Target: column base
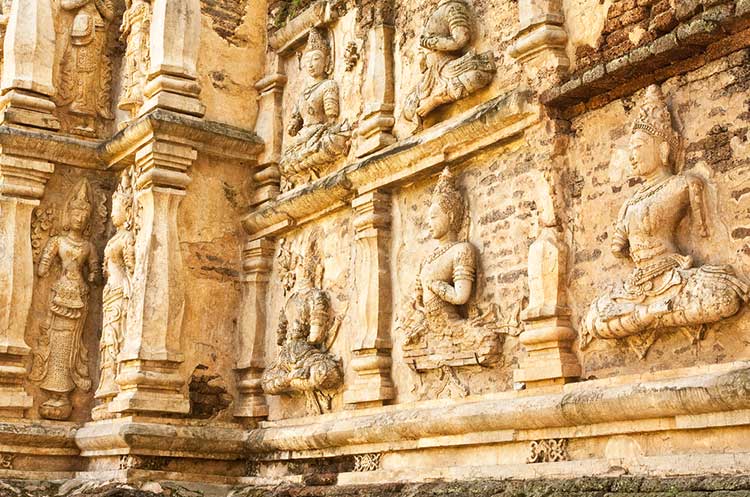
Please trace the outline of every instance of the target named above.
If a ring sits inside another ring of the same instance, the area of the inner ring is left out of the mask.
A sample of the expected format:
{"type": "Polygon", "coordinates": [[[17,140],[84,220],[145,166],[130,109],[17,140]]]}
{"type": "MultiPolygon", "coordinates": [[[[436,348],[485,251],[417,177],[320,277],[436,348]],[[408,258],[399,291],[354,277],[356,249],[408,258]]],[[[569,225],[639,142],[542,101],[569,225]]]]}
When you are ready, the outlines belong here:
{"type": "Polygon", "coordinates": [[[528,355],[520,361],[520,368],[514,371],[514,382],[523,383],[530,388],[569,383],[577,380],[581,374],[581,367],[577,357],[571,350],[572,343],[576,336],[575,331],[571,328],[569,317],[555,317],[543,318],[525,322],[525,331],[520,335],[520,340],[526,349],[528,355]]]}
{"type": "Polygon", "coordinates": [[[567,34],[561,26],[554,24],[542,23],[528,27],[517,35],[514,43],[511,48],[510,54],[526,67],[538,70],[543,69],[566,70],[570,67],[570,62],[566,52],[567,34]]]}
{"type": "Polygon", "coordinates": [[[183,390],[183,381],[178,370],[179,364],[153,361],[135,361],[123,361],[117,381],[121,390],[111,402],[108,409],[112,413],[141,413],[155,415],[162,414],[187,414],[190,410],[190,402],[183,390]]]}
{"type": "Polygon", "coordinates": [[[37,94],[20,90],[14,89],[4,94],[0,99],[0,123],[20,125],[55,131],[59,130],[61,126],[58,118],[52,115],[56,108],[55,104],[50,100],[37,94]]]}
{"type": "Polygon", "coordinates": [[[254,368],[236,370],[238,378],[237,386],[239,394],[234,411],[234,416],[240,418],[251,418],[257,420],[262,420],[267,418],[269,411],[261,385],[261,377],[264,369],[254,368]]]}
{"type": "Polygon", "coordinates": [[[392,361],[389,350],[383,351],[374,351],[355,352],[351,362],[352,367],[357,375],[354,383],[344,392],[343,399],[345,404],[352,405],[356,408],[364,408],[380,406],[395,398],[395,390],[390,375],[392,361]]]}
{"type": "Polygon", "coordinates": [[[144,91],[146,100],[137,115],[142,116],[154,109],[158,108],[200,117],[204,116],[206,107],[199,101],[200,86],[196,81],[188,79],[164,74],[160,74],[146,84],[144,91]]]}
{"type": "Polygon", "coordinates": [[[0,417],[15,418],[23,418],[26,410],[33,406],[33,399],[25,390],[23,386],[23,380],[26,376],[26,369],[24,361],[25,355],[18,355],[14,354],[0,353],[0,417]]]}

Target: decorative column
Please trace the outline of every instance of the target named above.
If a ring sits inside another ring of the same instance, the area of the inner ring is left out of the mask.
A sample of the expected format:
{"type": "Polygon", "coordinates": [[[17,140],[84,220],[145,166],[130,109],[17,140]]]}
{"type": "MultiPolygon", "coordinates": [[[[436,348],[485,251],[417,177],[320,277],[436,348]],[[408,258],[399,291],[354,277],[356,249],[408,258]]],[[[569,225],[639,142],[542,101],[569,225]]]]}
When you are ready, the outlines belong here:
{"type": "Polygon", "coordinates": [[[33,400],[25,391],[23,385],[27,372],[25,361],[31,351],[24,338],[28,316],[31,308],[34,279],[34,269],[31,240],[31,227],[32,213],[43,195],[46,183],[54,169],[53,164],[46,161],[11,155],[6,151],[0,151],[0,417],[24,417],[24,410],[32,406],[33,400]]]}
{"type": "Polygon", "coordinates": [[[196,116],[204,116],[205,107],[198,98],[201,89],[197,79],[197,58],[200,45],[201,21],[200,0],[154,0],[150,39],[150,70],[144,91],[145,101],[138,115],[144,115],[156,107],[196,116]]]}
{"type": "Polygon", "coordinates": [[[270,53],[267,60],[268,74],[256,83],[255,88],[259,91],[258,104],[258,118],[256,124],[256,132],[266,145],[259,158],[259,164],[253,174],[254,189],[250,202],[250,207],[256,207],[276,197],[279,193],[280,174],[278,166],[280,161],[283,135],[283,116],[282,111],[284,87],[287,81],[282,62],[277,54],[270,53]]]}
{"type": "Polygon", "coordinates": [[[178,209],[190,179],[186,172],[197,156],[197,151],[190,146],[164,137],[153,137],[135,153],[137,176],[136,184],[136,204],[139,210],[140,224],[135,247],[136,261],[124,343],[118,361],[121,367],[116,380],[121,390],[109,406],[110,412],[137,413],[188,413],[189,403],[184,380],[179,370],[183,357],[181,350],[181,332],[185,297],[184,278],[177,220],[178,209]]]}
{"type": "Polygon", "coordinates": [[[389,193],[374,191],[355,198],[353,202],[356,251],[355,262],[355,278],[356,298],[355,319],[351,366],[356,375],[354,382],[344,392],[344,402],[361,408],[382,405],[396,396],[390,375],[392,342],[390,337],[391,315],[391,290],[389,256],[390,247],[391,199],[389,193]]]}
{"type": "Polygon", "coordinates": [[[548,178],[537,201],[540,206],[539,233],[529,249],[528,268],[529,303],[521,315],[525,328],[519,339],[528,353],[519,362],[520,369],[514,371],[514,381],[525,383],[527,388],[567,383],[580,378],[581,369],[577,356],[571,351],[576,334],[570,323],[570,311],[567,305],[567,289],[566,285],[568,248],[564,241],[560,239],[559,226],[554,205],[554,191],[548,178]]]}
{"type": "Polygon", "coordinates": [[[51,2],[36,0],[13,0],[3,46],[4,56],[2,72],[0,106],[0,123],[15,124],[50,130],[57,130],[61,127],[59,121],[53,114],[55,107],[51,97],[55,92],[53,81],[53,70],[55,49],[54,30],[51,2]]]}
{"type": "Polygon", "coordinates": [[[564,16],[562,8],[562,0],[519,0],[519,9],[520,25],[510,52],[512,56],[516,58],[528,69],[535,71],[542,69],[549,69],[566,71],[570,64],[566,52],[567,34],[564,28],[564,16]]]}
{"type": "Polygon", "coordinates": [[[268,414],[268,408],[261,385],[261,378],[265,365],[265,345],[267,292],[275,249],[275,242],[267,237],[247,242],[243,250],[243,290],[237,339],[237,352],[235,368],[237,373],[239,397],[235,407],[235,417],[263,420],[268,414]]]}
{"type": "Polygon", "coordinates": [[[356,157],[362,157],[394,143],[397,139],[390,133],[396,121],[393,114],[395,106],[393,43],[395,30],[392,19],[393,11],[387,6],[378,6],[373,14],[374,22],[367,35],[367,70],[363,85],[364,111],[358,127],[358,141],[356,151],[356,157]]]}

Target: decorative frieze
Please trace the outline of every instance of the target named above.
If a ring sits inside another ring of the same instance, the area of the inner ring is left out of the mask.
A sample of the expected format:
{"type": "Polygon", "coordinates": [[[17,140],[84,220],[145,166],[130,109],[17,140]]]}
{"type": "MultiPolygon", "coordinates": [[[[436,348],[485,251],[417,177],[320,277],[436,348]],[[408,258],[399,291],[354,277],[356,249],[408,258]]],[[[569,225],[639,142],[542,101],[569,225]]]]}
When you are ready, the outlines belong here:
{"type": "Polygon", "coordinates": [[[382,453],[367,453],[365,454],[354,454],[354,472],[367,472],[376,471],[380,469],[382,453]]]}
{"type": "Polygon", "coordinates": [[[530,454],[526,461],[528,464],[558,462],[571,460],[567,451],[568,439],[560,438],[562,439],[551,439],[532,441],[529,446],[530,450],[530,454]]]}

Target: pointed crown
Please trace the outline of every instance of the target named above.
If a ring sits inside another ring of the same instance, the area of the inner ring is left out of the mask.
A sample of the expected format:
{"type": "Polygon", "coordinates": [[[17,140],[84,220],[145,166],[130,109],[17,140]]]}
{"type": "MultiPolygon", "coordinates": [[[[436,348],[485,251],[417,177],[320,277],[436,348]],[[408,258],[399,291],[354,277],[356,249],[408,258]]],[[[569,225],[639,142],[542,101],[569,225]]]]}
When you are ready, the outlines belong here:
{"type": "Polygon", "coordinates": [[[454,178],[448,167],[445,167],[442,172],[433,191],[432,198],[432,204],[437,203],[444,211],[453,216],[452,221],[452,227],[457,233],[461,228],[463,223],[464,211],[464,205],[463,196],[456,186],[454,178]]]}
{"type": "Polygon", "coordinates": [[[672,127],[671,116],[660,87],[657,85],[652,85],[647,88],[643,103],[638,111],[638,115],[633,125],[632,131],[641,130],[650,135],[666,141],[673,150],[678,144],[677,138],[672,127]]]}
{"type": "Polygon", "coordinates": [[[90,199],[90,187],[87,181],[84,179],[77,184],[73,194],[70,198],[67,205],[69,211],[76,210],[84,211],[90,213],[92,209],[92,203],[90,199]]]}
{"type": "Polygon", "coordinates": [[[317,50],[323,52],[323,53],[327,59],[330,59],[330,52],[329,48],[328,43],[322,30],[315,28],[311,28],[308,36],[308,40],[305,52],[308,53],[317,50]]]}

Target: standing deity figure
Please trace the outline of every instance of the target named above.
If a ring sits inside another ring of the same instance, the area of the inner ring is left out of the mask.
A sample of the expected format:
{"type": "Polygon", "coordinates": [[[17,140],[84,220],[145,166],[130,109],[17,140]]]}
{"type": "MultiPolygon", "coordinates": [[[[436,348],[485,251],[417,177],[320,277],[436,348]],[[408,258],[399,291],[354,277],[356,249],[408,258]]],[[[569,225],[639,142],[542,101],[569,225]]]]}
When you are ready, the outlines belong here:
{"type": "Polygon", "coordinates": [[[282,188],[286,190],[320,176],[319,167],[328,164],[347,153],[350,145],[351,129],[347,121],[337,123],[340,111],[338,83],[328,77],[331,71],[332,60],[329,47],[324,35],[318,28],[312,28],[310,32],[302,64],[308,75],[308,82],[294,109],[287,130],[288,135],[294,138],[291,143],[284,151],[280,163],[283,183],[282,188]]]}
{"type": "Polygon", "coordinates": [[[71,415],[72,407],[69,395],[77,387],[84,391],[90,391],[91,383],[88,368],[88,355],[82,337],[88,310],[89,282],[94,282],[98,276],[99,264],[93,244],[87,239],[93,205],[91,188],[87,180],[82,180],[76,186],[66,204],[63,216],[63,234],[50,238],[42,252],[37,272],[39,277],[47,277],[54,262],[59,261],[61,267],[59,276],[52,286],[49,299],[47,318],[42,326],[38,349],[35,354],[31,380],[40,382],[40,387],[49,397],[40,407],[40,416],[50,419],[65,420],[71,415]]]}
{"type": "Polygon", "coordinates": [[[457,187],[447,166],[442,172],[434,189],[428,215],[429,233],[436,242],[436,246],[420,265],[413,295],[406,318],[399,324],[404,334],[403,346],[405,358],[416,371],[484,363],[499,354],[499,334],[492,328],[475,325],[473,321],[464,316],[462,306],[468,303],[472,296],[477,267],[477,259],[475,249],[472,244],[459,238],[467,216],[464,199],[457,187]]]}
{"type": "Polygon", "coordinates": [[[106,405],[119,391],[116,383],[117,367],[117,359],[124,337],[128,301],[130,296],[131,280],[135,265],[135,240],[133,232],[133,196],[129,174],[125,172],[118,188],[113,195],[112,200],[111,220],[116,232],[105,247],[103,269],[107,281],[103,291],[103,321],[100,345],[100,382],[95,397],[106,405]]]}
{"type": "Polygon", "coordinates": [[[118,104],[118,108],[127,111],[131,118],[135,118],[144,101],[143,90],[148,73],[150,62],[150,53],[149,42],[150,38],[151,6],[147,0],[126,0],[127,8],[123,16],[121,27],[121,41],[126,44],[126,51],[123,66],[123,73],[122,94],[118,104]]]}
{"type": "Polygon", "coordinates": [[[56,103],[59,107],[69,105],[70,112],[76,119],[72,132],[86,136],[96,135],[95,121],[97,117],[112,119],[110,106],[111,64],[105,54],[109,35],[108,31],[114,15],[114,4],[112,0],[60,0],[61,16],[58,35],[62,41],[61,60],[56,80],[56,103]]]}
{"type": "Polygon", "coordinates": [[[339,321],[333,318],[329,298],[325,292],[315,286],[320,261],[314,242],[306,257],[296,256],[293,264],[295,273],[295,285],[290,296],[281,310],[277,332],[277,343],[280,348],[277,361],[264,371],[261,382],[264,393],[273,395],[301,393],[306,397],[308,413],[321,414],[330,407],[332,393],[343,385],[343,372],[340,361],[329,352],[338,330],[339,321]]]}
{"type": "Polygon", "coordinates": [[[628,278],[593,302],[584,319],[582,345],[586,346],[592,338],[615,339],[648,332],[658,332],[666,328],[703,326],[735,315],[748,299],[748,285],[736,276],[730,266],[697,265],[692,256],[681,253],[675,241],[675,233],[682,220],[689,215],[697,234],[708,237],[702,179],[689,173],[675,174],[672,169],[679,142],[672,127],[670,114],[659,87],[653,84],[648,89],[632,130],[629,147],[633,174],[644,179],[642,186],[621,208],[611,244],[611,250],[616,257],[631,260],[635,267],[628,278]]]}
{"type": "Polygon", "coordinates": [[[441,0],[429,18],[419,40],[418,60],[421,77],[415,89],[407,96],[403,113],[405,119],[420,125],[423,118],[440,105],[457,101],[489,85],[495,74],[496,68],[492,51],[479,54],[470,48],[476,23],[473,10],[466,0],[441,0]]]}

